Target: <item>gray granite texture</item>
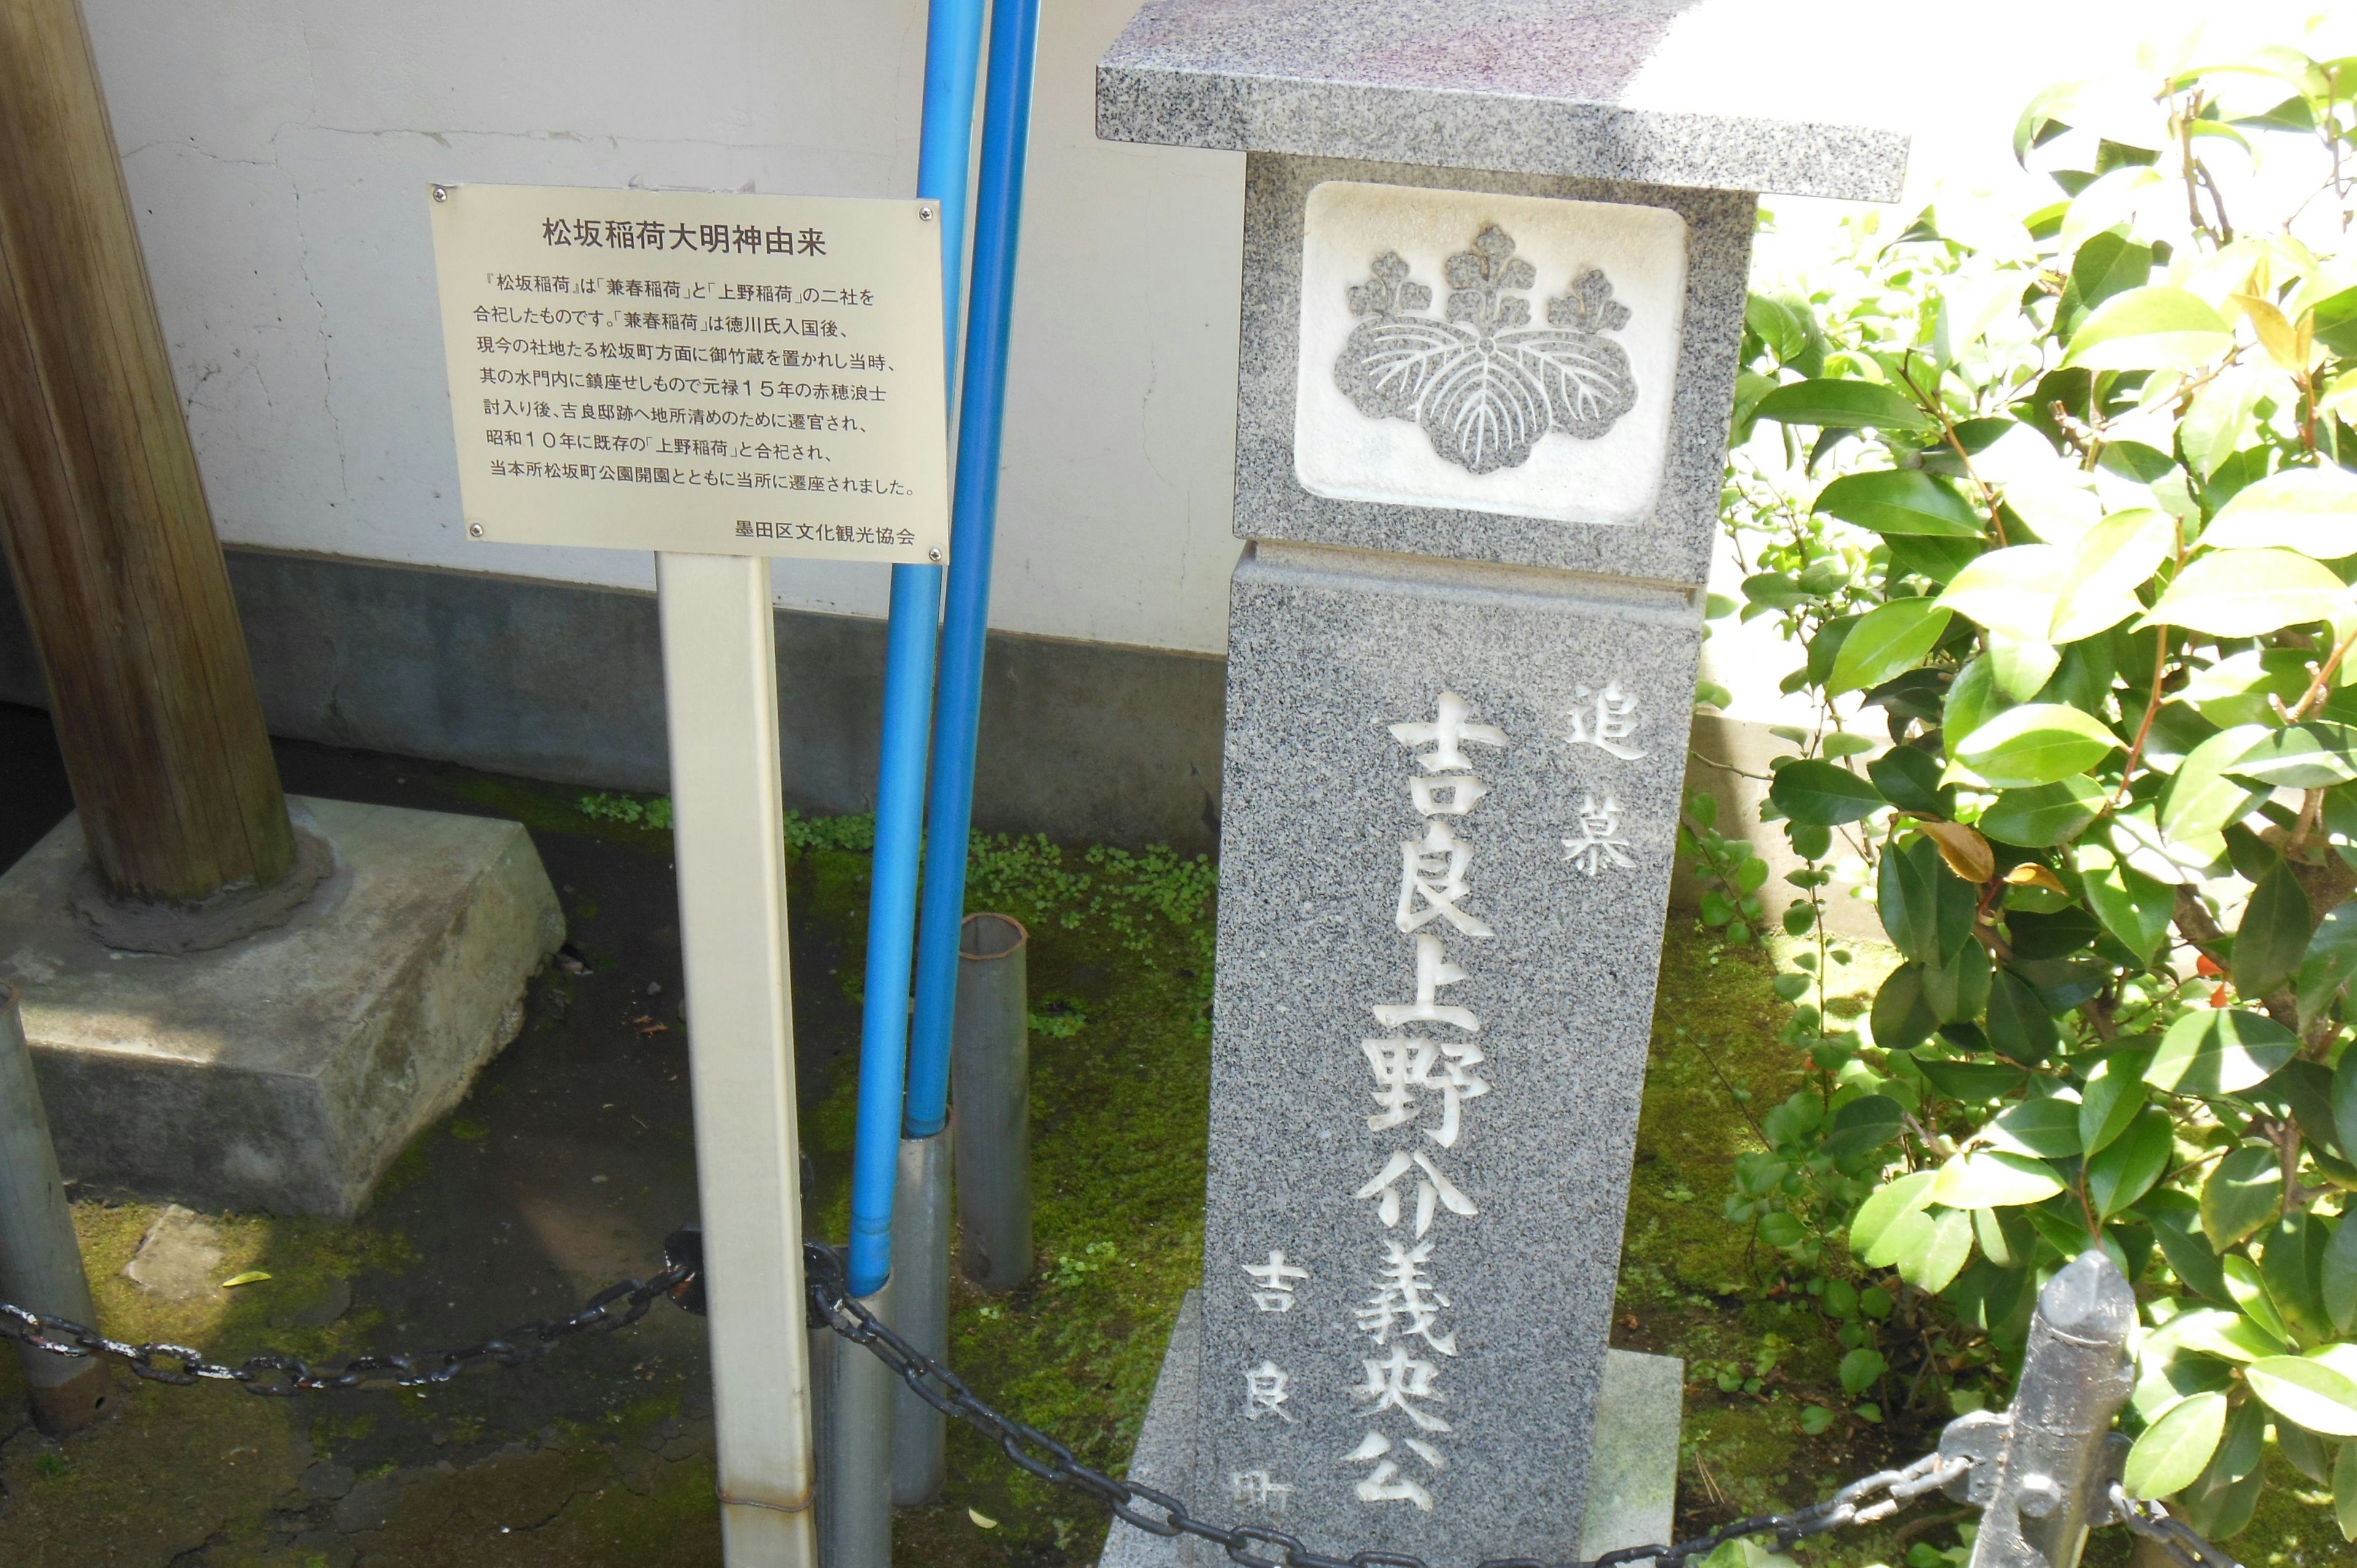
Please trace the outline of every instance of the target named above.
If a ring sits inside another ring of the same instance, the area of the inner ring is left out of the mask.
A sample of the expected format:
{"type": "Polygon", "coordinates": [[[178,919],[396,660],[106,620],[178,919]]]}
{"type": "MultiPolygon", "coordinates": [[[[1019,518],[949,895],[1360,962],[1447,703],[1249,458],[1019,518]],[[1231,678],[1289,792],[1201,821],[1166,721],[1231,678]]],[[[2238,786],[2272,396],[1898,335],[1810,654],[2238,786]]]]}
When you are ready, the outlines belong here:
{"type": "Polygon", "coordinates": [[[1240,537],[1304,541],[1420,555],[1534,565],[1694,585],[1706,581],[1716,532],[1747,290],[1754,204],[1749,196],[1513,175],[1471,173],[1328,160],[1255,156],[1247,159],[1234,521],[1240,537]],[[1330,179],[1657,206],[1676,211],[1689,226],[1686,293],[1672,409],[1666,470],[1652,518],[1629,525],[1586,524],[1446,507],[1361,502],[1309,493],[1297,477],[1294,445],[1300,327],[1305,205],[1313,188],[1330,179]]]}
{"type": "MultiPolygon", "coordinates": [[[[1578,1558],[1589,1562],[1614,1551],[1672,1539],[1684,1363],[1676,1359],[1612,1349],[1606,1351],[1597,1423],[1590,1492],[1584,1506],[1578,1558]]],[[[1125,1477],[1218,1513],[1222,1505],[1196,1483],[1193,1442],[1201,1354],[1200,1291],[1190,1291],[1182,1303],[1125,1477]]],[[[1098,1568],[1211,1568],[1222,1557],[1215,1548],[1189,1538],[1159,1537],[1115,1521],[1109,1528],[1098,1568]]],[[[1314,1550],[1338,1544],[1310,1542],[1314,1550]]]]}
{"type": "Polygon", "coordinates": [[[1096,133],[1103,139],[1579,177],[1746,192],[1770,192],[1889,201],[1900,197],[1908,138],[1894,130],[1726,116],[1698,94],[1691,106],[1649,92],[1641,108],[1624,102],[1635,78],[1692,0],[1158,0],[1140,11],[1099,64],[1096,133]]]}
{"type": "Polygon", "coordinates": [[[1232,587],[1197,1455],[1200,1483],[1232,1515],[1325,1542],[1420,1553],[1445,1564],[1513,1552],[1558,1559],[1577,1553],[1644,1064],[1700,628],[1698,594],[1577,575],[1262,542],[1240,563],[1232,587]],[[1458,702],[1456,753],[1416,725],[1443,725],[1458,702]]]}

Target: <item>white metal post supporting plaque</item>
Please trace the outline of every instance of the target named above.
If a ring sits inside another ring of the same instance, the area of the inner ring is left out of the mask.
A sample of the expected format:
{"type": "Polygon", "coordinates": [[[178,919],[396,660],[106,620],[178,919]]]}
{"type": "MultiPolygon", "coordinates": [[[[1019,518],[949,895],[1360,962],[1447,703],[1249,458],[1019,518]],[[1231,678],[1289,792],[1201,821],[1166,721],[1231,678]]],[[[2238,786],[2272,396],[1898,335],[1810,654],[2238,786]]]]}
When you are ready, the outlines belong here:
{"type": "Polygon", "coordinates": [[[430,193],[466,532],[474,540],[654,549],[656,555],[725,1552],[729,1568],[815,1568],[810,1358],[805,1321],[779,725],[770,556],[810,556],[893,564],[942,562],[950,522],[939,209],[928,201],[438,185],[430,193]]]}

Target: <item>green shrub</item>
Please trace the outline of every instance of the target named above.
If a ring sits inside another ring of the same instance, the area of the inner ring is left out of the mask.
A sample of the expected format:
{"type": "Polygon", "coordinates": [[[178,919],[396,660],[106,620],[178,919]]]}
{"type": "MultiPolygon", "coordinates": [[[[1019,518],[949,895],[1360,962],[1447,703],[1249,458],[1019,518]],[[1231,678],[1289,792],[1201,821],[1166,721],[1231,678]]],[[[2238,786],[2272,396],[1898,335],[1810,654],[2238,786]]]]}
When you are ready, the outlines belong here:
{"type": "Polygon", "coordinates": [[[2017,155],[2051,164],[2061,196],[2008,233],[1947,233],[1932,210],[1888,243],[1861,229],[1854,254],[1806,295],[1750,300],[1726,513],[1748,572],[1742,600],[1712,610],[1774,623],[1800,656],[1784,689],[1812,701],[1815,722],[1784,729],[1766,809],[1805,863],[1786,909],[1770,910],[1764,865],[1695,798],[1682,843],[1708,887],[1704,920],[1739,944],[1776,923],[1794,940],[1777,989],[1795,1006],[1785,1034],[1815,1065],[1815,1085],[1767,1112],[1727,1208],[1805,1283],[1847,1347],[1842,1382],[1859,1406],[1966,1404],[2013,1364],[2039,1283],[2066,1259],[2101,1244],[2137,1284],[2145,1312],[2127,1483],[2222,1536],[2250,1520],[2268,1447],[2336,1496],[2341,1530],[2357,1531],[2357,1052],[2348,1049],[2357,928],[2357,250],[2350,249],[2357,64],[2277,48],[2230,65],[2158,64],[2139,91],[2050,91],[2019,121],[2017,155]],[[1828,1017],[1824,900],[1840,859],[1855,858],[1900,961],[1860,1021],[1828,1017]],[[2278,190],[2305,158],[2319,180],[2267,210],[2229,210],[2278,190]],[[2266,152],[2274,181],[2243,195],[2235,169],[2266,152]]]}

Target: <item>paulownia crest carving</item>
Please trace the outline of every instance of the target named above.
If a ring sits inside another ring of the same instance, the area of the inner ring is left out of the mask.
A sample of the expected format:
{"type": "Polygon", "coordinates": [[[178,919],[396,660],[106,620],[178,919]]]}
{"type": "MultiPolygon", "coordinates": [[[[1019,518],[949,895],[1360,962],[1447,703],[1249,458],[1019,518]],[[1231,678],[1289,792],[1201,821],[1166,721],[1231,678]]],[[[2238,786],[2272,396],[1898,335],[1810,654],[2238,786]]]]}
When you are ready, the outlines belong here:
{"type": "Polygon", "coordinates": [[[1573,281],[1569,293],[1547,301],[1547,328],[1532,328],[1528,291],[1536,286],[1536,271],[1504,231],[1489,224],[1473,240],[1471,249],[1448,257],[1444,270],[1448,290],[1442,318],[1426,316],[1433,291],[1409,278],[1410,266],[1394,252],[1375,258],[1370,280],[1347,291],[1351,313],[1364,318],[1352,331],[1334,368],[1339,387],[1369,417],[1411,419],[1422,426],[1438,455],[1477,475],[1522,465],[1550,429],[1581,440],[1601,437],[1636,403],[1637,387],[1623,347],[1603,335],[1626,326],[1631,313],[1613,297],[1606,274],[1590,267],[1573,281]]]}

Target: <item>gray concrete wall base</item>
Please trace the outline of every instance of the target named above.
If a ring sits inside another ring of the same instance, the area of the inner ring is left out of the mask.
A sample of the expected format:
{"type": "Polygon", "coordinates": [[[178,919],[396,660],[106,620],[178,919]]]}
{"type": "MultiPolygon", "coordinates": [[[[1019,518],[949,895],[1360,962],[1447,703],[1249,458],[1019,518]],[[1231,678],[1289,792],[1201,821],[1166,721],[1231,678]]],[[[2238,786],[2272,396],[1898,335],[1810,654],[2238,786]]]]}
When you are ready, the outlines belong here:
{"type": "Polygon", "coordinates": [[[0,877],[0,974],[22,988],[24,1024],[61,1165],[70,1180],[210,1208],[354,1216],[407,1140],[457,1105],[478,1070],[519,1032],[525,983],[565,937],[562,912],[528,833],[516,822],[294,797],[289,807],[334,849],[335,870],[286,925],[203,952],[177,957],[113,951],[99,944],[71,908],[70,886],[85,858],[78,817],[70,816],[0,877]]]}
{"type": "MultiPolygon", "coordinates": [[[[668,787],[660,642],[653,596],[504,576],[388,565],[342,558],[231,549],[229,563],[270,728],[281,736],[456,762],[500,772],[608,789],[657,791],[668,787]]],[[[1207,852],[1216,844],[1224,661],[1216,656],[994,632],[988,643],[974,811],[978,829],[1207,852]]],[[[812,813],[872,810],[885,646],[885,624],[873,618],[779,610],[777,638],[787,805],[812,813]]],[[[46,706],[45,687],[15,600],[0,595],[0,700],[46,706]]]]}

